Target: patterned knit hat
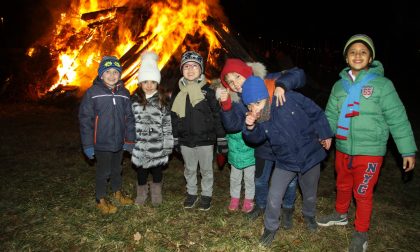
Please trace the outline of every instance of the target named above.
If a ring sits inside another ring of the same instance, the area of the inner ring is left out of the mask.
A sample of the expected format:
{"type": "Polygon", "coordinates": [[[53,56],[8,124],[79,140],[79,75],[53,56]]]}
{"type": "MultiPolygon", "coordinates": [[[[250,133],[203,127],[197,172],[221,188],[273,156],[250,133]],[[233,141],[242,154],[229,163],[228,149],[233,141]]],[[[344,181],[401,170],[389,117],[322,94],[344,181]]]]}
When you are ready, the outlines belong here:
{"type": "Polygon", "coordinates": [[[221,73],[220,79],[224,87],[231,89],[229,85],[225,80],[225,76],[229,73],[235,72],[241,75],[245,78],[251,77],[252,73],[252,68],[246,64],[246,63],[239,59],[230,58],[228,59],[227,59],[221,73]]]}
{"type": "Polygon", "coordinates": [[[161,80],[161,74],[157,64],[158,56],[155,52],[151,51],[146,51],[148,52],[143,53],[141,57],[141,65],[138,72],[138,82],[140,83],[144,81],[154,81],[158,83],[159,84],[161,80]]]}
{"type": "Polygon", "coordinates": [[[348,49],[351,45],[357,42],[360,42],[364,44],[369,50],[373,59],[375,59],[375,48],[372,39],[368,36],[364,34],[357,34],[350,37],[350,38],[345,45],[343,52],[344,57],[346,57],[348,49]]]}
{"type": "Polygon", "coordinates": [[[251,103],[255,103],[255,102],[269,98],[269,94],[266,86],[265,85],[264,80],[259,77],[254,76],[250,76],[252,77],[247,78],[244,83],[242,87],[242,99],[245,104],[245,105],[249,105],[251,103]]]}
{"type": "Polygon", "coordinates": [[[98,72],[98,76],[101,77],[104,72],[111,68],[112,68],[116,69],[121,75],[122,69],[121,65],[117,57],[113,56],[104,56],[101,61],[99,65],[98,72]]]}
{"type": "Polygon", "coordinates": [[[192,51],[188,51],[182,54],[181,60],[180,69],[182,73],[182,68],[185,63],[190,62],[194,62],[200,65],[201,71],[203,73],[204,73],[204,69],[203,58],[201,55],[196,52],[192,51]]]}

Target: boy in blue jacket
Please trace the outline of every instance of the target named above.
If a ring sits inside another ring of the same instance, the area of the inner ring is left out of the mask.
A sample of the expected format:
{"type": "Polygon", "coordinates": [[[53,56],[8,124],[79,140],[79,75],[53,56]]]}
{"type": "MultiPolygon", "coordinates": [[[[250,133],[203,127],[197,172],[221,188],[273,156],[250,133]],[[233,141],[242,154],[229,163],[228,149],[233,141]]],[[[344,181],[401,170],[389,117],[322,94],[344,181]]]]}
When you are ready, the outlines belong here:
{"type": "Polygon", "coordinates": [[[288,185],[293,178],[297,175],[303,198],[303,204],[302,211],[307,228],[311,231],[316,231],[317,225],[315,220],[317,187],[320,174],[320,162],[327,156],[324,147],[327,151],[331,145],[331,138],[333,134],[323,110],[310,99],[294,91],[285,92],[286,103],[282,106],[271,106],[268,91],[262,79],[258,77],[250,77],[245,82],[242,88],[242,98],[249,110],[246,117],[243,132],[244,139],[250,143],[257,144],[268,140],[276,160],[270,184],[264,221],[264,232],[259,242],[265,246],[270,246],[279,227],[279,220],[283,198],[288,185]]]}
{"type": "MultiPolygon", "coordinates": [[[[263,78],[270,95],[276,96],[276,105],[283,105],[285,101],[284,93],[288,90],[299,88],[305,85],[305,74],[303,70],[296,67],[280,72],[272,73],[268,73],[264,65],[258,62],[245,62],[239,59],[233,58],[228,58],[222,70],[220,79],[225,89],[220,91],[220,101],[222,109],[221,116],[223,124],[227,132],[241,132],[244,122],[247,109],[243,102],[241,97],[242,87],[246,79],[252,76],[257,76],[263,78]]],[[[252,220],[256,219],[264,213],[267,201],[270,175],[271,175],[275,160],[268,141],[255,147],[255,200],[256,206],[247,216],[252,220]]],[[[282,209],[283,214],[281,219],[283,228],[288,229],[292,228],[293,224],[293,214],[296,195],[297,177],[295,177],[290,183],[284,197],[282,209]]]]}
{"type": "Polygon", "coordinates": [[[114,214],[118,209],[110,202],[105,199],[106,194],[107,180],[110,179],[113,198],[122,205],[129,205],[133,204],[133,200],[125,196],[121,193],[122,183],[122,168],[121,164],[123,156],[123,150],[127,150],[131,153],[134,147],[135,135],[135,128],[134,117],[131,108],[130,94],[121,80],[121,76],[122,68],[118,59],[114,56],[104,56],[101,61],[98,70],[98,75],[95,79],[92,86],[87,90],[81,102],[79,110],[80,131],[83,150],[85,155],[92,160],[96,157],[97,162],[96,173],[96,196],[97,208],[104,214],[114,214]]]}

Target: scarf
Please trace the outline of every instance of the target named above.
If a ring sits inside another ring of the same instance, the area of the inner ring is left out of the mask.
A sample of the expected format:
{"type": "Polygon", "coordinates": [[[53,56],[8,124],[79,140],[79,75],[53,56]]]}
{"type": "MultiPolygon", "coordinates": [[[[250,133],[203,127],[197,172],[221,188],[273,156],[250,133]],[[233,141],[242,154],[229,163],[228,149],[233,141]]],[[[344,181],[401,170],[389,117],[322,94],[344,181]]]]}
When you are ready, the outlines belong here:
{"type": "Polygon", "coordinates": [[[347,97],[342,105],[338,122],[338,126],[336,136],[337,139],[346,140],[349,132],[350,126],[350,121],[351,117],[359,116],[360,97],[362,89],[365,85],[367,83],[378,76],[375,74],[369,73],[364,76],[364,78],[352,84],[347,80],[343,79],[341,82],[346,93],[347,93],[347,97]]]}
{"type": "Polygon", "coordinates": [[[171,110],[177,114],[181,118],[185,117],[186,99],[188,94],[190,102],[193,107],[205,98],[201,90],[201,89],[206,83],[206,77],[202,74],[198,79],[193,81],[189,81],[182,77],[179,82],[180,91],[175,99],[171,110]]]}

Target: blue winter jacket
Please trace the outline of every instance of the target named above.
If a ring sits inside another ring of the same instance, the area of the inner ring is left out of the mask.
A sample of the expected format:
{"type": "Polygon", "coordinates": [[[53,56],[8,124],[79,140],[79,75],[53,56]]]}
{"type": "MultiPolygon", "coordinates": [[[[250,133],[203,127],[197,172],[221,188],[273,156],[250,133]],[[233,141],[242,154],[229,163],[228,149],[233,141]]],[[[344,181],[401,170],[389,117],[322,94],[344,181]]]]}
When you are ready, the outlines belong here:
{"type": "MultiPolygon", "coordinates": [[[[274,80],[276,86],[280,86],[286,90],[290,90],[303,87],[306,83],[306,77],[304,71],[299,68],[295,67],[281,72],[271,73],[267,74],[264,78],[266,80],[274,80]]],[[[248,110],[244,103],[242,101],[241,95],[239,92],[238,95],[241,99],[238,104],[232,103],[232,109],[228,111],[221,111],[221,118],[225,129],[227,133],[232,133],[241,131],[243,127],[245,120],[245,115],[248,110]]],[[[270,146],[269,142],[255,144],[255,150],[254,155],[258,158],[275,161],[275,157],[270,146]]],[[[286,105],[288,102],[286,100],[286,105]]]]}
{"type": "Polygon", "coordinates": [[[101,79],[96,78],[92,86],[85,93],[79,108],[79,116],[81,140],[83,148],[94,147],[95,150],[116,152],[122,149],[125,142],[135,143],[135,125],[134,118],[131,107],[130,94],[121,81],[117,85],[113,91],[106,86],[101,79]]]}
{"type": "Polygon", "coordinates": [[[331,138],[333,134],[323,110],[313,101],[299,93],[290,91],[285,94],[287,102],[282,106],[271,105],[270,118],[268,121],[257,123],[253,130],[248,130],[244,124],[243,130],[243,137],[248,142],[256,144],[261,143],[268,140],[274,154],[277,168],[295,172],[299,172],[304,173],[311,168],[322,161],[326,157],[326,153],[319,141],[321,140],[331,138]]]}

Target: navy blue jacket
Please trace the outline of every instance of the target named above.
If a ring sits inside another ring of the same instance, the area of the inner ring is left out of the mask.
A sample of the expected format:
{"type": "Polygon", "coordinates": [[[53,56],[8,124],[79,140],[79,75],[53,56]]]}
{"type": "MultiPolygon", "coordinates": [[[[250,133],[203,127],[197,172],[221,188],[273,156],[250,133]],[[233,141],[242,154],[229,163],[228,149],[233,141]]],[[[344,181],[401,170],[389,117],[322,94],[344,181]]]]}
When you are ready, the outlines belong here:
{"type": "MultiPolygon", "coordinates": [[[[305,74],[303,70],[296,67],[285,71],[267,74],[264,79],[274,79],[277,86],[283,87],[286,91],[302,87],[306,84],[306,78],[305,74]]],[[[233,133],[241,131],[243,127],[245,120],[245,115],[248,110],[243,102],[242,101],[242,97],[239,103],[232,102],[232,109],[228,111],[221,111],[221,118],[225,129],[227,133],[233,133]]],[[[264,142],[266,143],[261,143],[256,146],[254,154],[256,157],[267,160],[275,161],[275,157],[271,149],[271,147],[268,141],[264,142]]],[[[241,98],[240,93],[238,94],[241,98]]]]}
{"type": "Polygon", "coordinates": [[[285,93],[287,102],[282,106],[275,107],[275,104],[271,105],[270,116],[269,120],[261,123],[257,123],[253,130],[248,130],[244,124],[243,130],[243,136],[246,141],[256,144],[261,143],[268,140],[274,154],[276,162],[276,168],[278,168],[290,171],[303,173],[321,162],[326,156],[326,152],[319,141],[325,139],[333,137],[333,133],[324,112],[315,102],[299,93],[292,91],[285,93]]]}
{"type": "Polygon", "coordinates": [[[83,148],[94,147],[95,150],[116,152],[122,149],[125,142],[135,143],[135,127],[134,118],[131,107],[130,94],[121,81],[117,85],[113,91],[106,86],[101,79],[96,78],[91,86],[84,95],[79,108],[79,116],[81,140],[83,148]]]}

